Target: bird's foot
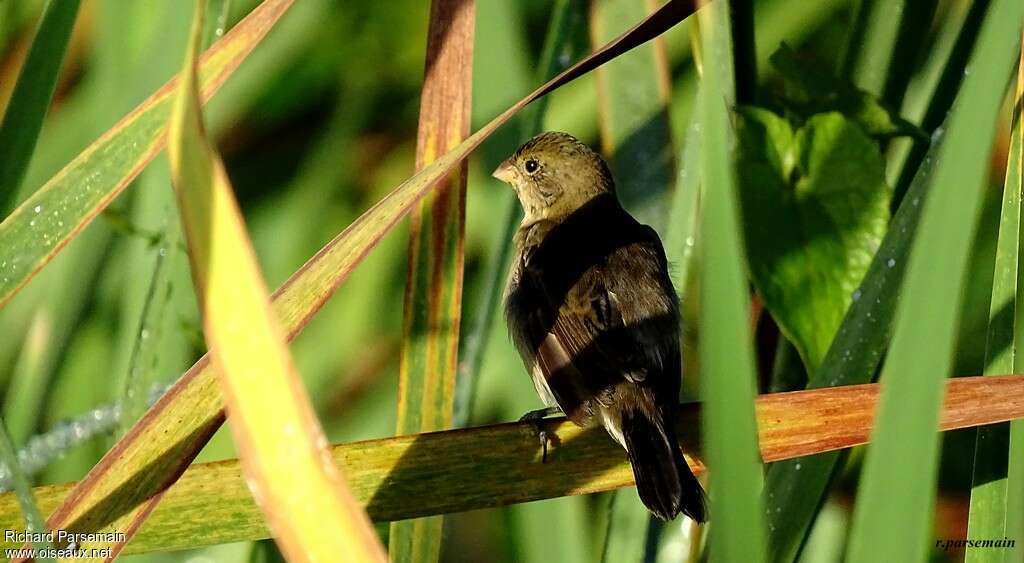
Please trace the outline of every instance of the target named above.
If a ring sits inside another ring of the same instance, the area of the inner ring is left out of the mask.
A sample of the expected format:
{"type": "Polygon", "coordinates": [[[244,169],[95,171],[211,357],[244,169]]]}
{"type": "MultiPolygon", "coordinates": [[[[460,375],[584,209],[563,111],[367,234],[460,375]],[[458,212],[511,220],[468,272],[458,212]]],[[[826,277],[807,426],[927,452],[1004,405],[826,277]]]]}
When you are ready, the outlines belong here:
{"type": "Polygon", "coordinates": [[[548,435],[546,430],[541,426],[540,422],[546,417],[562,413],[561,409],[556,406],[530,411],[521,416],[518,422],[529,422],[533,427],[541,445],[542,451],[542,463],[546,463],[548,440],[548,435]]]}

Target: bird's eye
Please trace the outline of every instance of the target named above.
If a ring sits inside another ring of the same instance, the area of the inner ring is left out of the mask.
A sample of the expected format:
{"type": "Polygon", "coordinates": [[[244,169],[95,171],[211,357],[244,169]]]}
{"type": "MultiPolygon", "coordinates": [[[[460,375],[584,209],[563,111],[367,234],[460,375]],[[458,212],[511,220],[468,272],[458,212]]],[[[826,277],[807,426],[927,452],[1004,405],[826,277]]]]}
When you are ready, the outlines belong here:
{"type": "Polygon", "coordinates": [[[537,160],[531,159],[526,161],[525,165],[525,169],[528,174],[533,174],[538,170],[540,166],[537,160]]]}

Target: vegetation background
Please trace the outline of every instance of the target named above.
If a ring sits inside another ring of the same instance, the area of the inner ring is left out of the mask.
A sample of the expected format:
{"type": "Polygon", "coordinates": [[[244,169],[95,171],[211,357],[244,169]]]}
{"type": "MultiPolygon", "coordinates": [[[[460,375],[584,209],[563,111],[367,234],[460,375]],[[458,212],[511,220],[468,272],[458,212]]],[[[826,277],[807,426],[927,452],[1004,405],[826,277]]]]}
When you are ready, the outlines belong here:
{"type": "MultiPolygon", "coordinates": [[[[775,110],[778,122],[753,111],[734,117],[737,152],[748,166],[790,166],[779,180],[783,192],[798,173],[814,181],[846,181],[862,200],[822,207],[841,227],[821,227],[824,248],[814,239],[795,257],[759,241],[785,239],[788,208],[752,205],[751,185],[764,176],[737,174],[754,293],[757,393],[801,389],[819,366],[829,363],[830,343],[863,278],[904,195],[929,143],[943,140],[944,117],[961,84],[949,82],[949,67],[966,69],[982,20],[1002,3],[983,0],[763,0],[735,3],[726,62],[737,71],[719,86],[741,104],[775,110]],[[786,119],[796,130],[827,110],[858,134],[820,124],[819,135],[855,135],[863,150],[850,149],[845,161],[808,164],[762,162],[773,150],[813,163],[816,156],[756,137],[760,126],[777,133],[786,119]],[[828,292],[809,291],[793,263],[820,266],[828,292]]],[[[430,4],[421,0],[363,1],[301,0],[294,5],[205,108],[206,122],[227,169],[268,287],[276,288],[331,238],[413,173],[430,4]]],[[[206,348],[164,152],[121,195],[0,313],[0,411],[16,448],[37,447],[36,485],[79,480],[143,412],[131,392],[171,383],[203,354],[206,348]],[[53,445],[37,438],[77,432],[91,419],[96,435],[43,464],[53,445]],[[116,420],[109,406],[123,403],[123,416],[116,420]]],[[[628,208],[660,230],[667,242],[689,319],[684,395],[700,394],[701,259],[693,257],[697,228],[696,181],[702,120],[698,85],[701,63],[724,60],[703,48],[696,18],[688,19],[649,44],[552,93],[543,109],[522,113],[487,139],[469,161],[465,218],[465,276],[459,370],[472,376],[456,387],[455,423],[473,426],[514,420],[540,404],[497,315],[489,316],[513,196],[488,173],[535,129],[567,131],[607,153],[628,208]]],[[[0,194],[4,216],[182,67],[192,12],[178,0],[83,0],[45,124],[20,189],[0,194]]],[[[331,444],[395,435],[409,233],[404,221],[373,250],[291,346],[295,363],[331,444]]],[[[562,498],[446,516],[441,561],[675,561],[699,558],[703,536],[689,521],[648,522],[628,490],[562,498]]],[[[472,131],[528,93],[549,71],[562,69],[638,22],[656,4],[622,0],[482,0],[477,2],[472,75],[472,131]]],[[[1009,159],[1015,82],[997,82],[999,119],[991,156],[984,152],[984,189],[965,276],[955,341],[952,375],[991,373],[993,310],[1013,318],[1013,308],[990,307],[1009,159]]],[[[836,459],[842,464],[823,501],[809,500],[803,516],[814,521],[809,541],[775,533],[789,515],[767,499],[767,537],[790,548],[766,551],[770,560],[839,561],[846,548],[865,454],[858,448],[836,459]]],[[[969,428],[942,434],[933,522],[927,538],[905,537],[934,561],[960,560],[964,551],[936,549],[934,539],[966,538],[977,430],[969,428]]],[[[46,3],[40,0],[0,1],[0,109],[10,96],[46,3]]],[[[272,542],[260,541],[129,557],[149,561],[268,561],[279,557],[272,542]]],[[[210,0],[208,37],[214,39],[256,7],[254,0],[210,0]]],[[[197,462],[236,458],[232,437],[225,425],[200,454],[197,462]]],[[[871,381],[885,343],[853,353],[875,357],[860,382],[871,381]]],[[[1005,533],[1024,545],[1024,527],[1005,533]]],[[[995,74],[1009,80],[1013,68],[998,68],[995,74]]]]}

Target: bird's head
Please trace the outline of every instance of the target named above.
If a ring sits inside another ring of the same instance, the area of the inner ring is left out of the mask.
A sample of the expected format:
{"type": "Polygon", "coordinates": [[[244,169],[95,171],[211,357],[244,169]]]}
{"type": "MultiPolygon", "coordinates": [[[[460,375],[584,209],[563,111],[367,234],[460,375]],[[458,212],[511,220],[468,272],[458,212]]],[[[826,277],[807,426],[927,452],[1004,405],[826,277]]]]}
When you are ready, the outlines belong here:
{"type": "Polygon", "coordinates": [[[561,220],[581,207],[596,196],[614,192],[614,185],[608,166],[598,154],[569,134],[560,132],[548,132],[539,135],[528,141],[494,171],[493,176],[513,187],[523,207],[527,222],[543,220],[561,220]]]}

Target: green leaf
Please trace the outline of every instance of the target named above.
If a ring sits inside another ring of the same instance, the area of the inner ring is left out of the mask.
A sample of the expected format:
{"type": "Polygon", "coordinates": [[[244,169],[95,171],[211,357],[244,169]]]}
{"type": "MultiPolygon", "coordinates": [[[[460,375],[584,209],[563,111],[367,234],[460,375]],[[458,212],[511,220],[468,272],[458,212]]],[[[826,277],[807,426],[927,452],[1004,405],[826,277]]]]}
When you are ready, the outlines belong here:
{"type": "MultiPolygon", "coordinates": [[[[143,102],[78,156],[12,212],[0,225],[0,308],[4,305],[44,267],[106,207],[121,193],[163,147],[165,127],[170,108],[170,95],[176,81],[172,80],[143,102]]],[[[267,0],[203,56],[200,73],[204,101],[208,100],[260,41],[291,4],[291,0],[267,0]]]]}
{"type": "Polygon", "coordinates": [[[1003,89],[992,85],[1005,85],[1017,52],[1024,13],[1024,4],[1016,0],[997,0],[988,14],[955,107],[936,169],[934,182],[911,253],[891,347],[882,375],[883,390],[873,444],[868,448],[853,521],[848,557],[854,563],[883,560],[918,561],[925,559],[925,538],[932,520],[938,456],[938,429],[942,378],[949,376],[969,248],[978,219],[983,185],[1003,89]]]}
{"type": "Polygon", "coordinates": [[[782,332],[795,344],[810,374],[818,368],[887,228],[891,191],[885,181],[883,160],[876,143],[856,124],[837,112],[813,116],[794,134],[785,120],[765,110],[745,108],[738,112],[737,127],[740,189],[747,249],[752,278],[782,332]]]}
{"type": "Polygon", "coordinates": [[[912,136],[927,141],[927,136],[918,128],[882,104],[876,96],[857,88],[852,84],[804,64],[787,44],[783,43],[770,58],[770,62],[783,77],[785,87],[782,103],[798,117],[806,119],[815,114],[833,111],[837,111],[860,124],[869,135],[882,138],[898,136],[912,136]]]}
{"type": "Polygon", "coordinates": [[[10,208],[27,171],[41,128],[52,98],[79,8],[80,0],[50,0],[47,4],[31,47],[19,74],[17,82],[0,125],[0,214],[6,214],[10,208]]]}
{"type": "MultiPolygon", "coordinates": [[[[1019,278],[1023,266],[1020,262],[1022,167],[1022,150],[1024,146],[1024,130],[1021,126],[1021,101],[1024,97],[1024,65],[1019,72],[1013,112],[1010,139],[994,270],[986,348],[985,373],[991,375],[1013,373],[1024,367],[1024,361],[1014,343],[1024,337],[1024,326],[1017,321],[1024,298],[1023,279],[1019,278]],[[1006,307],[1013,311],[1012,315],[1003,314],[1006,307]]],[[[1023,501],[1008,496],[1008,469],[1011,422],[978,428],[977,433],[967,538],[1001,538],[1014,536],[1018,529],[1007,527],[1007,503],[1019,503],[1023,501]]],[[[965,561],[974,563],[992,560],[989,550],[968,548],[965,553],[965,561]]]]}
{"type": "Polygon", "coordinates": [[[730,150],[732,131],[727,109],[733,98],[728,6],[725,2],[717,2],[700,12],[704,59],[704,95],[699,110],[703,115],[704,132],[701,169],[704,193],[699,242],[702,254],[700,281],[701,330],[699,346],[702,369],[700,380],[705,418],[702,428],[708,465],[715,476],[711,491],[709,513],[715,524],[710,539],[710,559],[717,561],[741,561],[756,563],[764,559],[764,535],[761,493],[762,467],[757,450],[757,428],[753,409],[756,390],[753,344],[749,324],[750,299],[742,260],[743,249],[734,161],[730,150]]]}

